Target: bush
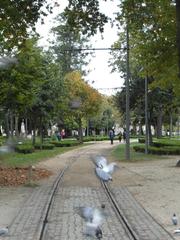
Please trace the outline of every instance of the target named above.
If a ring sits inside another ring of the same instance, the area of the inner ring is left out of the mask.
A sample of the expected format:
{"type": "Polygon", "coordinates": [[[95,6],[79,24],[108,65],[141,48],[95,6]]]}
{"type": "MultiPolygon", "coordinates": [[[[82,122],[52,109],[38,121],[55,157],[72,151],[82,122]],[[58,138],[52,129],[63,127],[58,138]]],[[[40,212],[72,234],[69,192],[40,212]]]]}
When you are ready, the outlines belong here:
{"type": "MultiPolygon", "coordinates": [[[[94,141],[102,141],[109,140],[109,136],[85,136],[87,137],[83,137],[83,142],[94,141]]],[[[114,140],[118,140],[118,136],[116,136],[115,135],[114,140]]]]}
{"type": "Polygon", "coordinates": [[[18,145],[15,147],[15,151],[21,153],[27,154],[28,153],[32,153],[34,151],[34,147],[33,146],[29,144],[30,145],[26,144],[20,144],[22,145],[18,145]]]}
{"type": "Polygon", "coordinates": [[[53,144],[57,147],[67,147],[76,146],[80,144],[80,142],[75,140],[64,140],[60,141],[52,141],[51,144],[53,144]]]}
{"type": "Polygon", "coordinates": [[[43,143],[41,147],[41,144],[35,144],[34,148],[35,146],[35,149],[41,149],[42,146],[42,149],[50,150],[54,148],[54,145],[49,143],[43,143]]]}
{"type": "MultiPolygon", "coordinates": [[[[180,155],[180,148],[176,146],[172,146],[162,147],[149,146],[148,149],[148,153],[152,154],[163,155],[180,155]]],[[[134,146],[133,149],[137,152],[143,152],[144,154],[145,150],[145,146],[134,146]]]]}
{"type": "Polygon", "coordinates": [[[145,138],[139,138],[138,141],[140,143],[145,143],[145,138]]]}

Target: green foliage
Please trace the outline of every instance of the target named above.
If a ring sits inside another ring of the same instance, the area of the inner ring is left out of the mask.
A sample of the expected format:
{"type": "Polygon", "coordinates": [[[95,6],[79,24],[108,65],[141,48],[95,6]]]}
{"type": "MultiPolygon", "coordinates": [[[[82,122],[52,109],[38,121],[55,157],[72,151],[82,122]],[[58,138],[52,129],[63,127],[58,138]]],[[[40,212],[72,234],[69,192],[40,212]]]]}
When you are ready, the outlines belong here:
{"type": "MultiPolygon", "coordinates": [[[[146,162],[151,160],[164,159],[162,160],[166,159],[166,157],[158,155],[152,154],[146,154],[143,152],[137,152],[132,148],[138,143],[132,143],[130,146],[130,162],[139,161],[146,161],[146,162]]],[[[128,161],[126,160],[125,151],[125,144],[119,144],[114,150],[113,148],[112,154],[115,158],[116,159],[120,161],[128,161]]]]}
{"type": "Polygon", "coordinates": [[[41,144],[43,145],[39,144],[36,143],[34,146],[35,149],[45,149],[50,150],[54,148],[54,145],[53,144],[45,143],[41,144]]]}
{"type": "Polygon", "coordinates": [[[139,138],[138,141],[140,143],[145,143],[145,138],[139,138]]]}
{"type": "MultiPolygon", "coordinates": [[[[161,0],[156,1],[126,0],[120,4],[120,10],[116,17],[119,20],[120,24],[124,23],[124,29],[128,23],[130,42],[130,60],[131,72],[132,74],[139,69],[143,69],[141,72],[141,76],[145,77],[146,75],[153,76],[156,81],[152,85],[166,89],[171,87],[178,97],[180,86],[178,76],[178,55],[176,43],[176,4],[175,4],[168,0],[161,1],[161,0]]],[[[116,68],[124,71],[125,61],[125,52],[118,56],[113,61],[117,66],[116,68]]],[[[118,46],[125,46],[125,29],[124,32],[120,33],[120,37],[118,42],[118,46]]],[[[115,55],[116,53],[111,53],[115,55]]]]}
{"type": "Polygon", "coordinates": [[[30,165],[32,165],[38,163],[38,162],[63,153],[71,150],[75,148],[76,147],[62,147],[60,148],[55,148],[51,150],[34,151],[34,152],[30,154],[18,153],[11,153],[1,156],[1,160],[0,164],[7,167],[17,167],[22,166],[27,167],[30,165]]]}
{"type": "Polygon", "coordinates": [[[103,32],[104,28],[104,24],[108,21],[108,18],[102,13],[100,13],[99,6],[99,1],[97,0],[91,1],[93,0],[85,0],[87,1],[81,0],[79,1],[69,0],[69,4],[67,8],[65,10],[65,15],[68,19],[68,23],[71,28],[72,31],[80,31],[84,34],[93,35],[97,33],[97,28],[101,32],[103,32]]]}
{"type": "MultiPolygon", "coordinates": [[[[152,154],[163,155],[180,155],[180,148],[176,146],[168,146],[158,147],[160,146],[156,147],[150,146],[148,148],[148,153],[152,154]]],[[[144,154],[145,150],[145,146],[135,146],[133,147],[135,151],[139,152],[143,152],[144,154]]]]}
{"type": "MultiPolygon", "coordinates": [[[[148,147],[148,153],[153,154],[166,155],[179,155],[180,153],[180,142],[179,140],[161,139],[154,139],[152,144],[153,145],[148,147]]],[[[135,151],[140,152],[145,152],[145,146],[143,145],[138,145],[133,147],[135,151]]],[[[144,138],[140,138],[142,139],[139,139],[139,143],[145,143],[145,139],[144,138]]]]}
{"type": "Polygon", "coordinates": [[[23,144],[19,145],[16,145],[15,150],[16,152],[20,153],[29,154],[27,153],[32,153],[34,151],[34,147],[32,145],[28,144],[23,144]]]}
{"type": "Polygon", "coordinates": [[[64,140],[60,141],[52,141],[51,143],[57,147],[70,147],[80,145],[80,142],[76,140],[64,140]]]}
{"type": "Polygon", "coordinates": [[[31,30],[35,31],[35,27],[34,26],[38,19],[41,18],[41,22],[43,23],[43,17],[52,12],[53,7],[56,7],[51,3],[49,4],[47,0],[30,0],[32,1],[26,0],[18,0],[20,1],[14,0],[3,0],[2,2],[1,0],[0,11],[0,30],[1,28],[0,35],[0,41],[1,43],[0,48],[0,52],[4,52],[6,49],[10,51],[16,46],[22,46],[24,42],[24,40],[28,38],[29,33],[28,29],[33,29],[31,30]],[[41,8],[44,4],[47,7],[43,9],[41,8]]]}
{"type": "Polygon", "coordinates": [[[58,25],[57,26],[52,28],[51,30],[54,34],[55,38],[52,43],[52,47],[51,48],[56,59],[56,61],[59,65],[63,76],[68,73],[74,70],[78,70],[84,74],[85,74],[84,67],[88,65],[89,61],[88,59],[87,61],[87,55],[89,58],[89,51],[88,53],[84,51],[78,51],[78,49],[81,49],[88,48],[89,38],[88,38],[84,36],[78,31],[72,31],[71,26],[70,26],[64,13],[61,13],[56,19],[58,23],[58,25]],[[71,50],[73,49],[74,51],[71,50]]]}

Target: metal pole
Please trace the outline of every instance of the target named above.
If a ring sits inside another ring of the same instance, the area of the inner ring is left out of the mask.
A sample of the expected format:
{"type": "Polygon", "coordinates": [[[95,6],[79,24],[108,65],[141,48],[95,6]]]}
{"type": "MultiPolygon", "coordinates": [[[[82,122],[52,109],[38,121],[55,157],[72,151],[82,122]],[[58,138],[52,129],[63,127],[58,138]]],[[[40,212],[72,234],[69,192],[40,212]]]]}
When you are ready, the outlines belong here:
{"type": "Polygon", "coordinates": [[[127,18],[126,35],[127,52],[126,59],[126,68],[127,72],[126,77],[126,160],[130,160],[130,140],[129,133],[130,123],[130,119],[129,102],[129,78],[130,74],[129,63],[129,31],[128,20],[127,18]]]}
{"type": "Polygon", "coordinates": [[[145,128],[146,132],[145,143],[145,154],[148,154],[148,150],[149,136],[148,121],[148,76],[146,76],[145,79],[145,128]]]}

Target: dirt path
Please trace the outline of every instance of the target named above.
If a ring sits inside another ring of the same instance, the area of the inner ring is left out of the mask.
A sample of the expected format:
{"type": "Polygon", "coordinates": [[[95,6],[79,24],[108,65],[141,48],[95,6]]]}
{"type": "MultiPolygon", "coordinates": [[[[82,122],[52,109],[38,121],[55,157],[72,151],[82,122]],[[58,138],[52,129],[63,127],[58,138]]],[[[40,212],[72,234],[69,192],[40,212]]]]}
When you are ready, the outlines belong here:
{"type": "MultiPolygon", "coordinates": [[[[180,157],[172,157],[165,160],[156,160],[148,162],[128,163],[118,163],[121,169],[115,173],[113,181],[111,184],[114,186],[126,186],[134,196],[151,215],[169,231],[172,233],[174,229],[180,226],[174,227],[171,222],[171,216],[175,213],[180,217],[180,206],[179,202],[180,196],[180,168],[175,167],[176,164],[180,157]]],[[[96,144],[88,145],[47,160],[38,164],[39,167],[48,169],[56,173],[66,165],[70,159],[78,159],[88,158],[92,155],[101,154],[106,155],[110,161],[111,160],[109,156],[112,148],[118,144],[117,142],[112,146],[109,142],[97,143],[96,144]]],[[[33,191],[33,188],[23,187],[18,187],[0,188],[0,226],[4,226],[9,225],[21,207],[23,203],[33,191]]],[[[66,177],[66,183],[70,182],[79,186],[93,186],[98,184],[96,177],[92,181],[93,167],[93,163],[90,161],[78,161],[74,163],[71,173],[71,178],[66,177]]],[[[38,181],[39,185],[45,184],[49,179],[38,181]]]]}

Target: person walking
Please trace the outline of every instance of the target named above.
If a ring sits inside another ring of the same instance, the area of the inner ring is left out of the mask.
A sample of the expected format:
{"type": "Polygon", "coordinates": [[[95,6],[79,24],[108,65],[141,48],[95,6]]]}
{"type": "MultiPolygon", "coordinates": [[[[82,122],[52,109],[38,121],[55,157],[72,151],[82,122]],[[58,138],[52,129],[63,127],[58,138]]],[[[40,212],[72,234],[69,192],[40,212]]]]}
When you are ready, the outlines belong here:
{"type": "Polygon", "coordinates": [[[122,134],[120,130],[118,137],[120,144],[122,139],[122,134]]]}
{"type": "Polygon", "coordinates": [[[125,143],[126,141],[126,131],[124,130],[123,135],[123,139],[125,143]]]}
{"type": "Polygon", "coordinates": [[[113,144],[114,136],[114,131],[111,129],[109,132],[109,136],[111,143],[112,144],[113,144]]]}

